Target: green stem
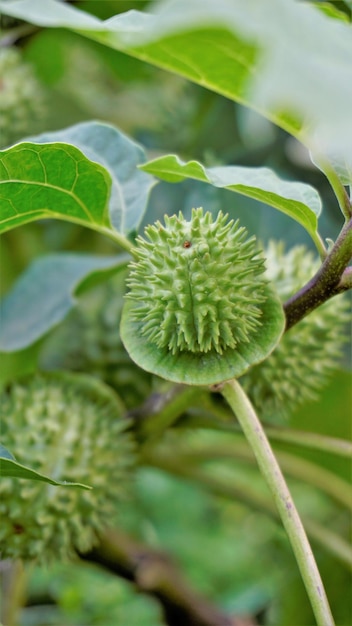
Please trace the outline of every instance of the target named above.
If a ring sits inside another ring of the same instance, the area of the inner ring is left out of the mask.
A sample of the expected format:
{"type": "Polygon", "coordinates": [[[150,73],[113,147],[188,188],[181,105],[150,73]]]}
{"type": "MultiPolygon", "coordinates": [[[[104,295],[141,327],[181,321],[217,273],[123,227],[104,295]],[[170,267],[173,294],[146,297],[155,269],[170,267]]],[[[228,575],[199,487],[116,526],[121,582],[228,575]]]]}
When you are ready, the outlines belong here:
{"type": "Polygon", "coordinates": [[[323,263],[314,277],[295,294],[285,302],[284,307],[286,318],[286,331],[298,322],[309,313],[335,295],[342,292],[348,288],[348,284],[341,282],[341,280],[351,259],[352,253],[352,217],[343,227],[334,245],[323,263]]]}
{"type": "Polygon", "coordinates": [[[24,604],[26,577],[24,567],[22,562],[18,560],[8,560],[6,561],[2,561],[1,576],[0,578],[1,582],[2,602],[0,618],[1,622],[5,625],[14,625],[18,623],[19,612],[24,604]]]}
{"type": "Polygon", "coordinates": [[[234,412],[255,455],[260,469],[272,493],[282,521],[294,552],[301,575],[317,621],[318,626],[334,626],[334,621],[322,581],[307,536],[283,475],[271,448],[262,426],[250,402],[237,380],[231,380],[224,384],[222,394],[234,412]]]}
{"type": "Polygon", "coordinates": [[[132,243],[123,235],[116,231],[112,229],[104,228],[96,228],[94,229],[106,236],[115,242],[120,247],[128,252],[133,255],[135,247],[133,243],[132,243]]]}
{"type": "Polygon", "coordinates": [[[265,431],[270,440],[285,442],[314,449],[350,459],[352,459],[352,443],[349,441],[337,438],[327,436],[312,432],[298,431],[288,429],[269,427],[265,431]]]}
{"type": "MultiPolygon", "coordinates": [[[[308,484],[324,492],[340,504],[350,510],[352,506],[352,495],[349,483],[322,467],[306,460],[285,452],[276,452],[276,457],[280,464],[281,468],[291,476],[308,484]]],[[[224,445],[223,444],[194,447],[182,451],[182,444],[177,449],[178,458],[181,458],[187,464],[212,461],[220,458],[224,458],[247,462],[251,464],[255,464],[255,459],[251,450],[248,446],[245,441],[232,440],[230,444],[224,445]]]]}
{"type": "Polygon", "coordinates": [[[327,256],[328,253],[323,240],[318,232],[313,233],[311,235],[314,242],[319,253],[319,255],[322,261],[324,261],[327,256]]]}
{"type": "Polygon", "coordinates": [[[137,427],[143,437],[146,441],[145,445],[153,444],[156,438],[160,437],[166,429],[170,427],[189,407],[192,402],[199,396],[199,389],[195,387],[183,385],[173,385],[170,389],[168,393],[165,393],[160,396],[153,396],[149,399],[138,413],[138,420],[137,427]]]}
{"type": "MultiPolygon", "coordinates": [[[[314,432],[294,430],[286,428],[274,427],[265,425],[265,431],[270,441],[284,442],[292,445],[296,445],[329,453],[345,458],[352,459],[352,443],[347,440],[331,437],[314,432]]],[[[192,409],[191,414],[186,417],[185,427],[194,428],[203,428],[223,432],[239,434],[239,426],[233,423],[229,423],[229,412],[220,407],[218,415],[218,408],[209,405],[209,414],[205,415],[198,415],[198,409],[192,409]]]]}
{"type": "Polygon", "coordinates": [[[339,204],[341,211],[347,221],[352,217],[352,209],[351,202],[345,188],[336,172],[327,159],[314,155],[314,161],[321,171],[325,174],[334,192],[339,204]]]}

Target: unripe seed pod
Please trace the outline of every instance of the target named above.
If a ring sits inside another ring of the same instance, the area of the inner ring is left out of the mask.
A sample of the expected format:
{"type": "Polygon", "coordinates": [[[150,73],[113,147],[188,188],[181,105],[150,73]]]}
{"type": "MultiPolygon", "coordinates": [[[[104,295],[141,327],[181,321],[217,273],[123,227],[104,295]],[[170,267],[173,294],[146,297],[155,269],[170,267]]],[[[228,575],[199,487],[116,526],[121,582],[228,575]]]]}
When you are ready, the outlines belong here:
{"type": "MultiPolygon", "coordinates": [[[[258,411],[259,415],[268,421],[279,422],[285,420],[294,409],[304,402],[318,399],[321,388],[326,384],[331,372],[337,367],[343,346],[346,340],[346,324],[348,320],[348,302],[346,296],[340,295],[328,301],[308,315],[283,336],[280,343],[266,360],[252,368],[241,380],[244,387],[258,411]]],[[[316,272],[320,264],[318,259],[303,246],[297,246],[285,253],[283,242],[271,242],[265,252],[267,268],[266,277],[273,282],[283,302],[300,289],[316,272]]]]}
{"type": "Polygon", "coordinates": [[[131,272],[127,282],[130,289],[122,316],[121,337],[130,355],[136,363],[145,369],[172,381],[194,384],[214,384],[242,374],[251,363],[260,361],[273,349],[282,331],[284,321],[281,306],[267,286],[267,282],[263,276],[264,263],[255,245],[255,238],[246,239],[247,230],[220,212],[214,221],[210,212],[205,213],[200,209],[193,209],[191,220],[187,222],[181,213],[171,217],[165,216],[165,227],[159,222],[144,229],[147,239],[138,236],[134,260],[130,266],[131,272]]]}
{"type": "Polygon", "coordinates": [[[36,376],[14,384],[8,391],[4,391],[0,399],[2,411],[2,443],[15,454],[16,460],[57,480],[83,483],[93,487],[90,491],[67,486],[54,486],[37,481],[9,478],[0,478],[0,541],[2,558],[21,558],[27,560],[35,559],[41,562],[73,556],[76,549],[83,552],[90,549],[97,541],[97,534],[103,527],[113,523],[118,514],[118,503],[126,496],[135,457],[133,440],[128,431],[129,423],[123,416],[123,408],[118,397],[110,388],[90,377],[62,372],[36,376]]]}
{"type": "Polygon", "coordinates": [[[14,47],[0,49],[0,147],[4,147],[22,138],[27,134],[37,131],[41,120],[45,112],[44,93],[30,65],[22,60],[20,51],[14,47]]]}

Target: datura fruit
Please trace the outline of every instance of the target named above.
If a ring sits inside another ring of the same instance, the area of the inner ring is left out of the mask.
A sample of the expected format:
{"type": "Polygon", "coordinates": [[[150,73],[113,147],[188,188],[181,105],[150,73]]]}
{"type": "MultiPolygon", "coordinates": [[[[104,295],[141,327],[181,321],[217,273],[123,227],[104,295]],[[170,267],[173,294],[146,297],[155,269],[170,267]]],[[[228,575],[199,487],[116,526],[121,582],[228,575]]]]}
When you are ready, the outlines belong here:
{"type": "MultiPolygon", "coordinates": [[[[343,345],[347,338],[346,327],[349,317],[348,313],[349,307],[348,299],[343,294],[329,300],[311,313],[286,333],[269,358],[252,368],[240,381],[261,416],[268,421],[279,422],[285,419],[299,405],[310,400],[316,400],[322,387],[326,384],[330,373],[337,367],[343,345]]],[[[290,297],[309,281],[319,268],[320,262],[305,246],[296,246],[286,252],[282,242],[270,242],[265,252],[267,270],[265,275],[275,286],[283,302],[290,297]]]]}
{"type": "Polygon", "coordinates": [[[129,289],[123,311],[121,325],[121,338],[132,359],[142,368],[174,382],[198,385],[216,384],[243,374],[252,364],[260,362],[273,350],[283,332],[284,317],[280,301],[268,285],[264,275],[264,261],[253,237],[248,238],[247,230],[220,212],[214,221],[210,211],[204,214],[202,208],[193,209],[191,220],[187,221],[181,213],[170,217],[165,216],[165,225],[158,222],[145,228],[146,238],[138,236],[127,282],[129,289]]]}
{"type": "Polygon", "coordinates": [[[0,50],[0,147],[4,147],[12,143],[30,132],[34,132],[45,114],[45,99],[43,90],[35,76],[30,64],[23,61],[20,51],[15,47],[5,47],[0,50]]]}
{"type": "Polygon", "coordinates": [[[62,372],[36,375],[15,384],[1,394],[2,422],[1,442],[15,455],[17,461],[60,481],[79,482],[91,486],[91,491],[69,486],[54,486],[37,481],[2,477],[0,481],[0,534],[1,558],[19,558],[43,562],[70,557],[77,550],[83,552],[93,547],[97,542],[98,533],[106,526],[113,523],[118,515],[119,504],[128,492],[135,459],[134,443],[128,430],[130,423],[123,415],[123,409],[118,397],[109,387],[89,376],[62,372]]]}

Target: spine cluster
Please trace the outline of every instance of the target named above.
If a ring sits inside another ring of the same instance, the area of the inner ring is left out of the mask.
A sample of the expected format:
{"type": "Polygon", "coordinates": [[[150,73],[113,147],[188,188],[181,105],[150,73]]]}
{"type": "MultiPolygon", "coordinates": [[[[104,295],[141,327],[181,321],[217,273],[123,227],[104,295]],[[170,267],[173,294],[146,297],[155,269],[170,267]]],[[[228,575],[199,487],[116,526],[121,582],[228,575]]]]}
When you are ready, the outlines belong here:
{"type": "Polygon", "coordinates": [[[227,349],[235,349],[239,342],[249,342],[251,334],[261,325],[261,313],[260,304],[266,299],[263,290],[265,283],[263,276],[264,266],[255,246],[255,238],[247,239],[247,230],[220,212],[214,222],[211,213],[193,208],[191,221],[186,221],[181,212],[171,217],[165,216],[165,226],[158,222],[145,228],[146,238],[138,237],[136,253],[137,259],[131,266],[131,272],[128,282],[130,290],[128,297],[132,303],[132,315],[135,320],[143,320],[143,335],[151,343],[174,354],[181,352],[202,353],[213,351],[221,355],[227,349]]]}
{"type": "Polygon", "coordinates": [[[72,487],[57,487],[34,481],[4,478],[0,482],[0,538],[2,558],[35,559],[42,562],[72,556],[76,550],[87,551],[97,542],[97,534],[103,527],[113,523],[120,500],[125,497],[135,456],[133,440],[128,432],[129,422],[122,417],[122,409],[118,397],[106,386],[90,377],[76,374],[55,373],[48,375],[36,375],[22,382],[18,382],[3,393],[0,399],[2,410],[2,442],[15,456],[17,461],[24,464],[57,480],[83,483],[92,487],[90,491],[72,487]]]}
{"type": "MultiPolygon", "coordinates": [[[[244,387],[261,415],[269,421],[279,422],[288,417],[291,411],[304,402],[316,400],[321,389],[326,383],[331,373],[337,366],[346,338],[346,326],[348,318],[348,300],[342,295],[329,300],[313,312],[283,336],[280,343],[266,360],[251,368],[242,380],[244,387]]],[[[319,260],[303,246],[297,246],[286,252],[282,242],[271,242],[265,252],[267,269],[266,276],[275,286],[282,303],[300,289],[315,273],[319,266],[319,260]]]]}
{"type": "Polygon", "coordinates": [[[28,133],[36,132],[45,112],[45,100],[43,90],[35,76],[31,66],[23,61],[19,50],[14,47],[0,49],[0,148],[5,147],[18,140],[28,133]]]}

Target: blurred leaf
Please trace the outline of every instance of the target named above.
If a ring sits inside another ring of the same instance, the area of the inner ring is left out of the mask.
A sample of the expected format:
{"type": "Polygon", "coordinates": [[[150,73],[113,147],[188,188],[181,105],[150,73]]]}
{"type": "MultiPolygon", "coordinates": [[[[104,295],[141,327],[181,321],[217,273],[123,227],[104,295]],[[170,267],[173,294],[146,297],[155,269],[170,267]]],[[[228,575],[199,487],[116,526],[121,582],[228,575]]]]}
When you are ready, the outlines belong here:
{"type": "Polygon", "coordinates": [[[346,13],[335,6],[330,2],[326,2],[319,0],[316,2],[312,1],[311,4],[313,7],[321,11],[329,17],[334,19],[338,19],[350,24],[350,19],[346,13]]]}
{"type": "Polygon", "coordinates": [[[250,5],[239,0],[165,0],[158,3],[151,14],[131,11],[103,21],[57,0],[46,0],[44,9],[42,0],[0,0],[0,7],[6,14],[23,19],[41,26],[70,28],[90,38],[185,77],[225,96],[253,108],[315,149],[324,152],[332,149],[348,159],[350,154],[352,83],[351,77],[352,57],[351,27],[340,20],[331,18],[306,3],[301,3],[253,0],[250,5]]]}
{"type": "Polygon", "coordinates": [[[84,122],[60,131],[45,133],[29,139],[38,144],[60,142],[71,143],[82,151],[88,159],[103,166],[110,174],[112,181],[111,194],[109,207],[111,223],[118,232],[127,233],[137,229],[146,209],[149,193],[154,183],[153,177],[138,170],[137,166],[145,162],[145,156],[142,148],[118,130],[107,124],[92,122],[84,122]]]}
{"type": "MultiPolygon", "coordinates": [[[[350,159],[340,157],[336,154],[332,153],[328,154],[329,164],[337,174],[342,184],[346,186],[352,185],[352,152],[350,159]]],[[[314,164],[320,169],[322,169],[319,163],[319,159],[315,159],[314,154],[311,154],[311,159],[314,164]]]]}
{"type": "Polygon", "coordinates": [[[74,294],[88,279],[92,282],[100,278],[105,279],[106,275],[125,266],[130,256],[124,254],[113,257],[99,257],[81,254],[62,253],[50,255],[36,260],[21,276],[10,293],[2,300],[1,307],[0,348],[4,353],[22,349],[31,344],[60,322],[75,304],[74,294]]]}
{"type": "MultiPolygon", "coordinates": [[[[297,410],[290,419],[290,426],[295,429],[306,430],[351,441],[351,413],[349,409],[352,405],[351,380],[351,373],[343,370],[337,370],[329,384],[321,393],[320,401],[308,403],[301,410],[297,410]]],[[[299,454],[310,460],[321,464],[326,468],[349,480],[351,475],[351,464],[349,459],[322,453],[316,450],[310,450],[300,447],[299,454]]]]}
{"type": "Polygon", "coordinates": [[[90,567],[83,561],[77,559],[70,562],[53,562],[41,568],[31,567],[28,573],[28,597],[34,601],[21,609],[20,618],[20,626],[47,626],[51,625],[84,626],[127,626],[161,626],[165,624],[161,616],[161,609],[157,601],[145,594],[137,594],[132,585],[121,578],[113,575],[102,568],[90,567]],[[37,604],[38,599],[48,596],[54,600],[53,604],[37,604]]]}
{"type": "Polygon", "coordinates": [[[281,180],[270,168],[255,168],[236,166],[230,166],[206,168],[200,163],[196,161],[183,162],[175,155],[168,155],[155,159],[140,167],[142,169],[169,182],[178,182],[190,178],[206,182],[216,187],[225,188],[258,200],[276,208],[297,221],[304,227],[314,240],[316,240],[317,228],[317,218],[321,211],[321,200],[317,191],[309,185],[302,183],[281,180]]]}
{"type": "Polygon", "coordinates": [[[0,153],[0,199],[2,204],[0,218],[0,233],[10,229],[32,221],[44,218],[65,219],[102,232],[109,232],[111,228],[108,211],[108,205],[111,182],[109,174],[101,165],[91,162],[74,146],[62,143],[39,145],[32,143],[20,143],[0,153]]]}
{"type": "Polygon", "coordinates": [[[63,481],[56,481],[15,461],[13,458],[9,458],[8,453],[5,448],[1,447],[5,451],[5,456],[1,456],[4,452],[0,450],[0,472],[0,476],[5,477],[21,478],[45,482],[57,486],[64,486],[77,487],[85,489],[92,489],[90,487],[80,483],[74,483],[63,481]]]}
{"type": "Polygon", "coordinates": [[[0,458],[5,459],[15,460],[14,456],[2,445],[0,443],[0,458]]]}
{"type": "MultiPolygon", "coordinates": [[[[40,346],[38,342],[22,350],[10,353],[0,352],[0,390],[4,385],[10,381],[34,372],[37,366],[37,359],[40,346]]],[[[0,336],[1,334],[1,330],[2,322],[0,325],[0,336]]],[[[0,313],[1,311],[1,305],[0,307],[0,313]]]]}

